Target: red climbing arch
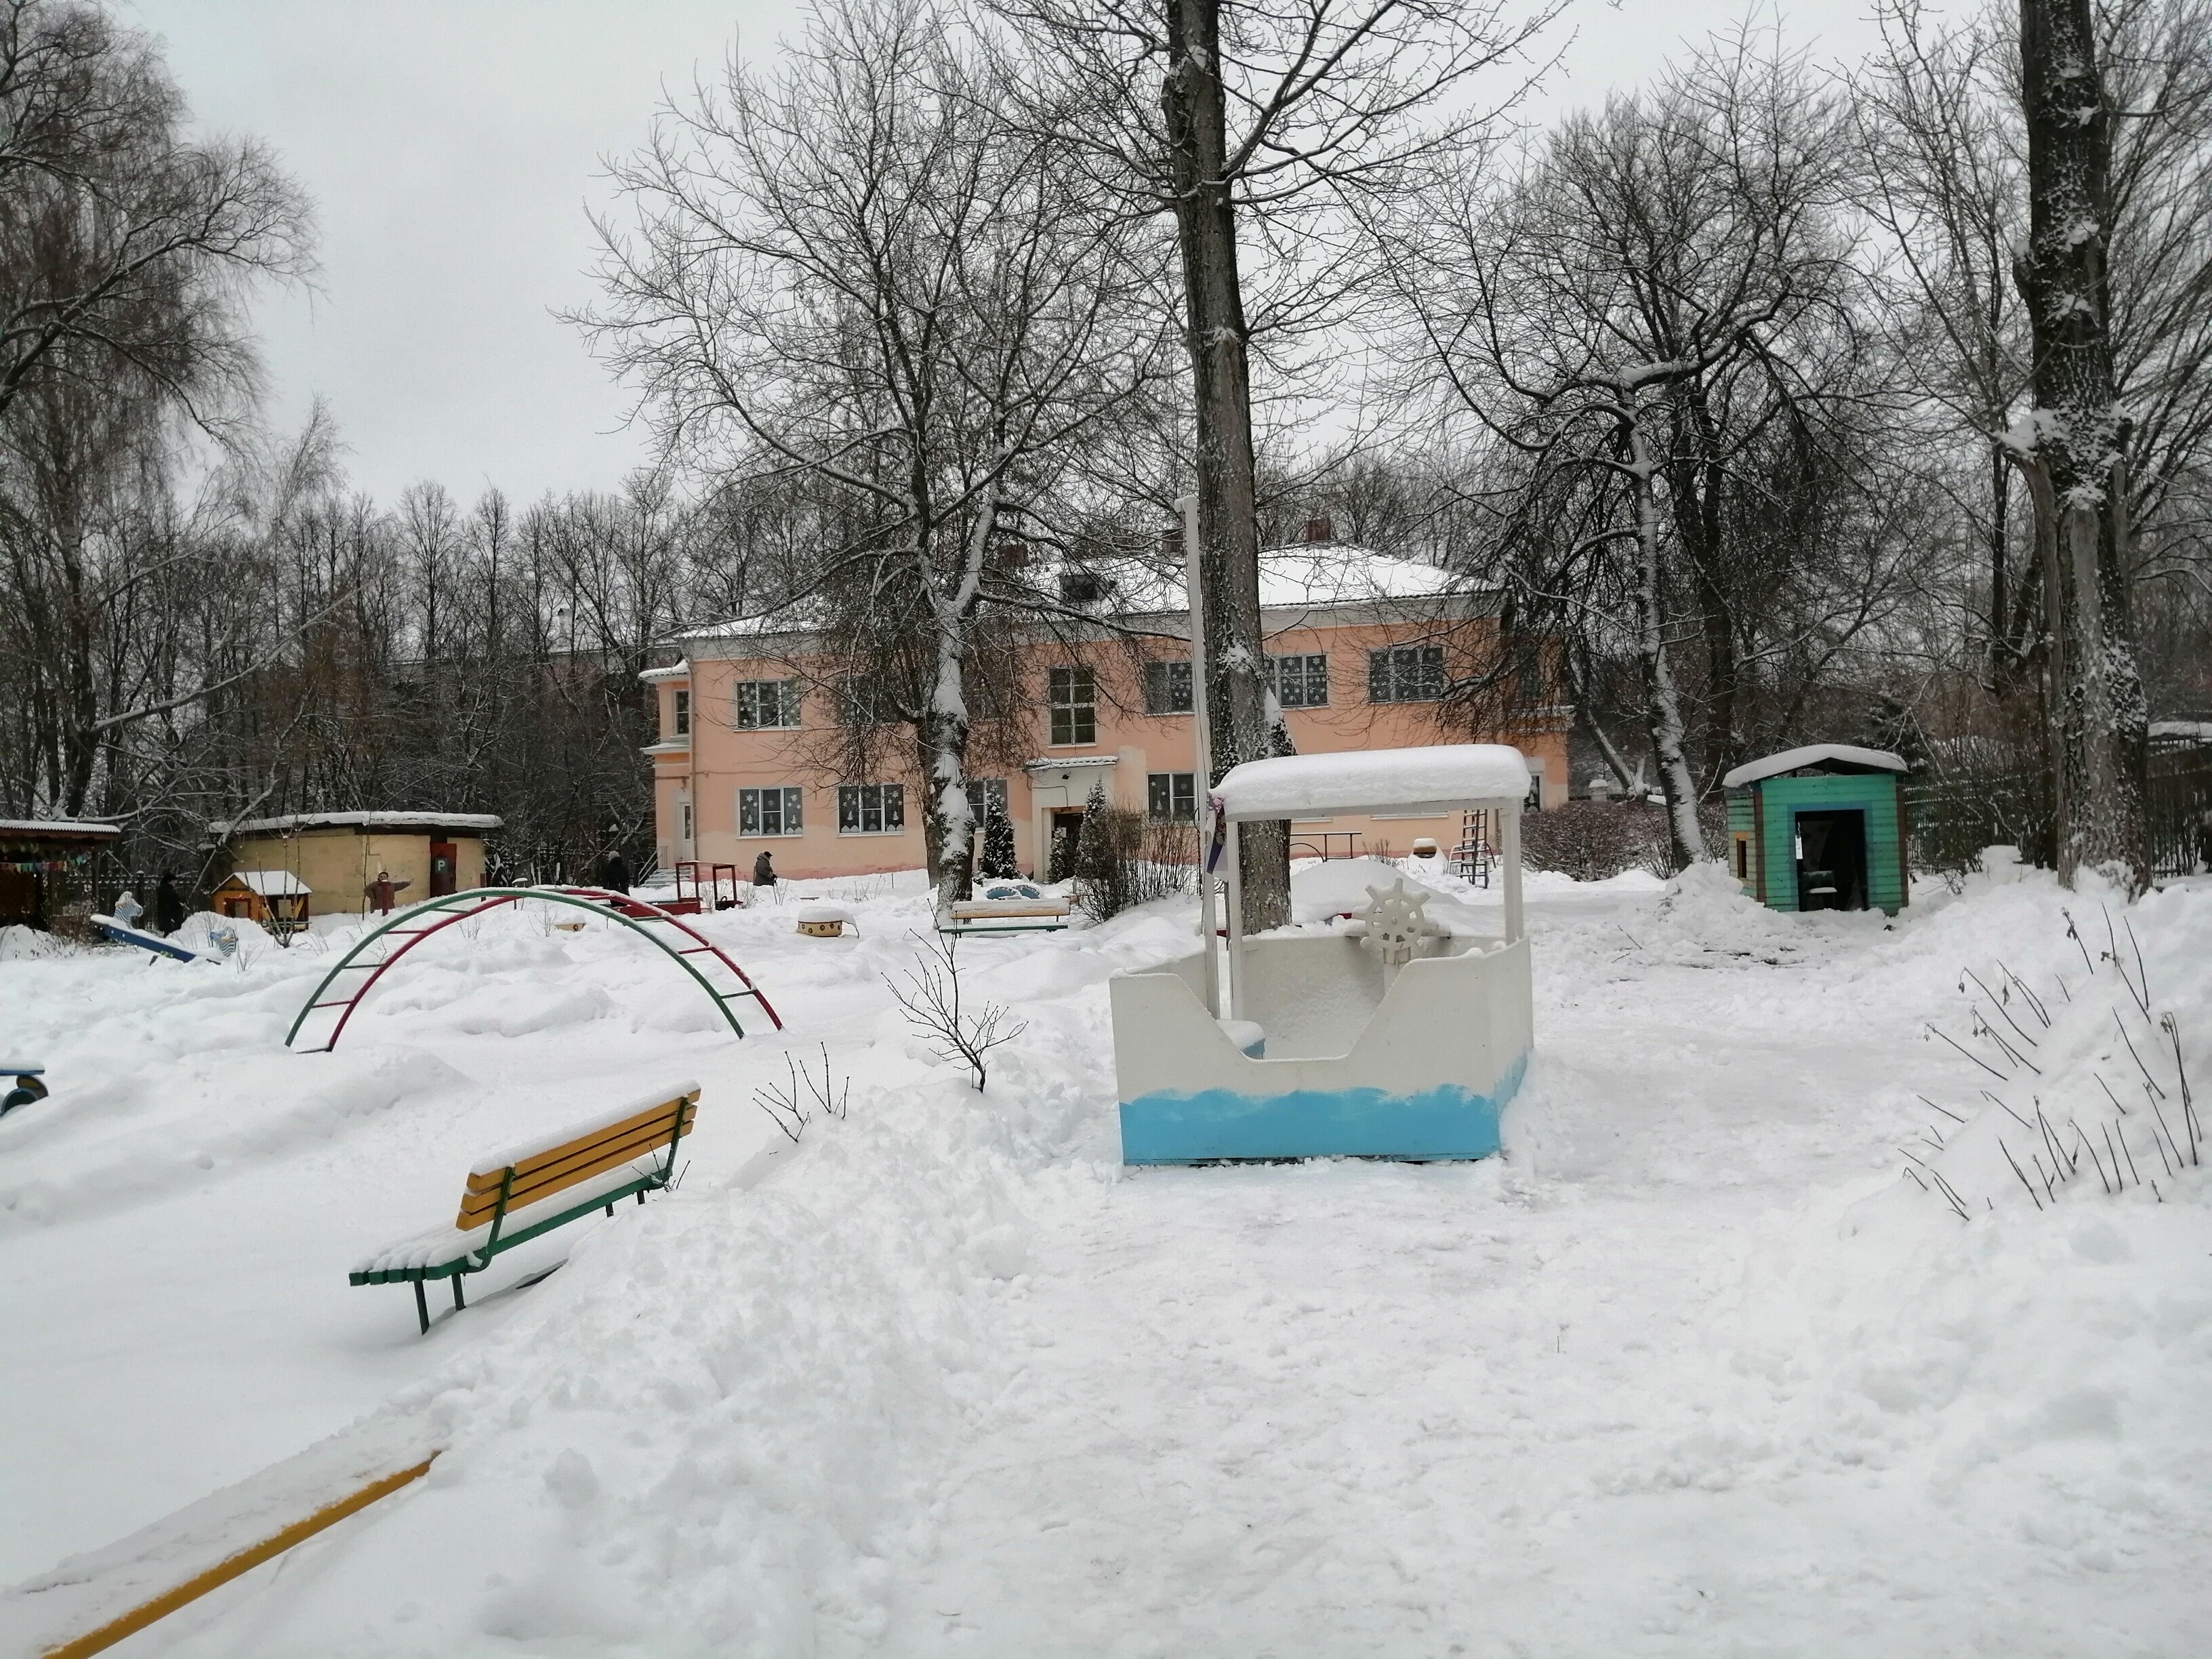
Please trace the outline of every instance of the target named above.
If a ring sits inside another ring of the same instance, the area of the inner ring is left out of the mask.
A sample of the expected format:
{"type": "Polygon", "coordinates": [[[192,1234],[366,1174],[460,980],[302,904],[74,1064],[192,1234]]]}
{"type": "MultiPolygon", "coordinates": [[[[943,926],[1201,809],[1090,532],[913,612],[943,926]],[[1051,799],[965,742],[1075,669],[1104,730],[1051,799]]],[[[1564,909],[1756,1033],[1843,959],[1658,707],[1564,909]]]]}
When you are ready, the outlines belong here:
{"type": "Polygon", "coordinates": [[[392,915],[359,939],[320,982],[296,1018],[285,1042],[289,1047],[313,1014],[321,1012],[331,1016],[327,1039],[301,1053],[332,1050],[354,1012],[386,972],[424,941],[458,922],[525,900],[558,903],[611,917],[642,937],[677,963],[703,989],[737,1036],[744,1034],[732,1003],[753,999],[778,1030],[782,1021],[738,964],[681,918],[649,902],[601,889],[584,887],[483,887],[433,898],[392,915]],[[682,944],[668,937],[667,929],[681,936],[682,944]]]}

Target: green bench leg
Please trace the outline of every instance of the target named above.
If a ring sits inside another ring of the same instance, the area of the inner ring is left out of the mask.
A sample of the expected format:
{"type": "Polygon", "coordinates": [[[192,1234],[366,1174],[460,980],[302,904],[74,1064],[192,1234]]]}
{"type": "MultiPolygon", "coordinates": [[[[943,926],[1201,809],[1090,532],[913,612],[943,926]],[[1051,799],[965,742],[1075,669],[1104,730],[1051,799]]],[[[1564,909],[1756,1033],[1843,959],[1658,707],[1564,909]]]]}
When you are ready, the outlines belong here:
{"type": "Polygon", "coordinates": [[[452,1287],[455,1310],[464,1310],[465,1306],[463,1290],[463,1276],[458,1273],[452,1276],[452,1287]]]}
{"type": "Polygon", "coordinates": [[[423,1280],[419,1277],[413,1281],[414,1294],[416,1304],[421,1334],[427,1334],[428,1323],[423,1280]]]}

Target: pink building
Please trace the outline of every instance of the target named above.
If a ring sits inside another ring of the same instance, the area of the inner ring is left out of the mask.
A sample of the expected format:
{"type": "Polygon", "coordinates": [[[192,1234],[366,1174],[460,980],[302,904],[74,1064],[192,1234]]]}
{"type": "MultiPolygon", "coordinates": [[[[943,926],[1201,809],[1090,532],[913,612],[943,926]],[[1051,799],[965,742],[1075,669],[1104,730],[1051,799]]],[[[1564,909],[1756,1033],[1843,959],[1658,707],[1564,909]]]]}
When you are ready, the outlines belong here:
{"type": "MultiPolygon", "coordinates": [[[[660,741],[652,746],[659,862],[732,863],[746,874],[763,850],[783,877],[854,874],[920,867],[925,861],[921,777],[910,745],[844,743],[835,678],[816,636],[748,623],[701,629],[683,638],[684,660],[641,676],[659,695],[660,741]],[[871,747],[887,752],[872,763],[840,757],[871,747]]],[[[1060,872],[1091,788],[1157,822],[1189,821],[1196,798],[1187,613],[1182,586],[1133,563],[1063,575],[1062,596],[1097,611],[1098,626],[1025,635],[1018,649],[1018,709],[977,748],[1000,753],[995,763],[971,752],[971,800],[1012,820],[1019,867],[1050,879],[1060,872]]],[[[1263,555],[1261,600],[1272,678],[1298,752],[1328,753],[1465,740],[1513,743],[1526,754],[1545,806],[1567,798],[1566,709],[1534,710],[1509,732],[1447,728],[1437,697],[1447,680],[1486,665],[1498,646],[1492,603],[1451,592],[1447,572],[1323,539],[1263,555]]],[[[1294,851],[1410,851],[1425,836],[1446,852],[1462,838],[1456,820],[1357,816],[1297,823],[1294,851]]]]}

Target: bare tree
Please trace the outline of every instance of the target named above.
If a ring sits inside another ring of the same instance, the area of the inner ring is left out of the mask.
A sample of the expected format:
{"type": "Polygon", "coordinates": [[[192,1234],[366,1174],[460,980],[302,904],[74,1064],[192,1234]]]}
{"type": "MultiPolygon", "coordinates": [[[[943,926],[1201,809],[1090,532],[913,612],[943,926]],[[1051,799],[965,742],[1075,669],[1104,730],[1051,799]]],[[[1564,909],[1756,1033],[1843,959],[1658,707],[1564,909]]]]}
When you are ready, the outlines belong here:
{"type": "MultiPolygon", "coordinates": [[[[1139,212],[1171,214],[1180,256],[1181,313],[1190,373],[1212,762],[1216,774],[1288,746],[1283,722],[1267,690],[1259,598],[1260,505],[1253,419],[1255,340],[1271,329],[1287,335],[1336,318],[1358,264],[1347,204],[1362,198],[1370,208],[1405,188],[1413,162],[1480,130],[1488,111],[1424,125],[1439,100],[1484,70],[1520,56],[1560,8],[1545,2],[1518,9],[1501,0],[1308,0],[1290,9],[1225,0],[1001,0],[1000,9],[1030,33],[1087,118],[1082,134],[1101,175],[1139,212]],[[1254,319],[1244,255],[1256,243],[1273,268],[1261,277],[1272,316],[1254,319]]],[[[1289,920],[1288,825],[1245,827],[1241,888],[1248,929],[1278,927],[1289,920]]]]}
{"type": "Polygon", "coordinates": [[[1849,247],[1835,231],[1826,131],[1833,115],[1791,58],[1755,58],[1741,40],[1638,97],[1615,99],[1601,115],[1574,116],[1523,157],[1518,173],[1497,189],[1462,172],[1446,178],[1395,230],[1397,296],[1449,410],[1486,432],[1494,446],[1489,502],[1499,527],[1493,568],[1513,586],[1523,621],[1566,641],[1561,665],[1587,683],[1589,658],[1621,650],[1637,664],[1641,722],[1668,806],[1672,855],[1677,868],[1705,855],[1688,747],[1689,715],[1677,663],[1681,588],[1690,588],[1698,623],[1725,631],[1731,696],[1739,629],[1723,573],[1752,550],[1745,537],[1727,538],[1723,488],[1749,489],[1749,441],[1729,435],[1730,404],[1759,394],[1746,429],[1759,431],[1817,392],[1802,370],[1843,309],[1849,247]]]}
{"type": "Polygon", "coordinates": [[[1127,222],[1103,210],[1070,156],[1075,114],[1034,125],[1003,120],[1020,69],[915,0],[859,0],[816,15],[804,40],[773,75],[732,64],[720,85],[665,112],[649,149],[617,169],[635,216],[628,229],[602,222],[607,305],[586,322],[619,370],[634,380],[670,453],[720,480],[804,475],[829,494],[797,569],[776,585],[781,616],[842,639],[870,686],[874,714],[911,730],[927,787],[929,840],[940,904],[961,896],[975,827],[964,782],[972,714],[965,695],[1003,542],[1042,530],[1077,449],[1145,396],[1161,374],[1158,324],[1144,312],[1127,222]]]}

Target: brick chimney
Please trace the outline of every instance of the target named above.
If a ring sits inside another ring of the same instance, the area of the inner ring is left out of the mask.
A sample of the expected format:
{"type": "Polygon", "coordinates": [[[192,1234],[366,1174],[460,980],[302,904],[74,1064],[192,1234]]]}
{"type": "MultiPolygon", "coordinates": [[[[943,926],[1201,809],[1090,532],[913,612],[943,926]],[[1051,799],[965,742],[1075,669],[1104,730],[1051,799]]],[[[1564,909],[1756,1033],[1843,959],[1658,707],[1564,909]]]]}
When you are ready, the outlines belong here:
{"type": "Polygon", "coordinates": [[[1316,516],[1306,521],[1304,539],[1308,545],[1324,545],[1334,542],[1332,521],[1328,516],[1316,516]]]}

